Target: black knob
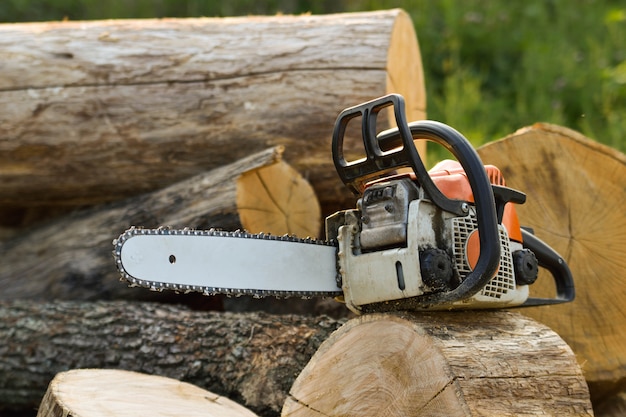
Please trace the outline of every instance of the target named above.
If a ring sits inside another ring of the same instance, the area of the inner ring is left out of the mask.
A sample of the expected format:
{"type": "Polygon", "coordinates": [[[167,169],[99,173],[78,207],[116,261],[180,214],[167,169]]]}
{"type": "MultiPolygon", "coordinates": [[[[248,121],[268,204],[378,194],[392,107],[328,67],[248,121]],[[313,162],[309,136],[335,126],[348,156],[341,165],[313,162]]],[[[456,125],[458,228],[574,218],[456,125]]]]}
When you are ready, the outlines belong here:
{"type": "Polygon", "coordinates": [[[441,291],[451,289],[451,283],[454,273],[451,259],[445,251],[435,248],[429,248],[420,252],[419,256],[420,260],[420,271],[422,275],[422,280],[427,287],[433,291],[441,291]]]}
{"type": "Polygon", "coordinates": [[[534,253],[528,249],[517,250],[512,254],[513,260],[516,284],[521,285],[528,285],[532,284],[536,281],[538,274],[538,262],[534,253]]]}

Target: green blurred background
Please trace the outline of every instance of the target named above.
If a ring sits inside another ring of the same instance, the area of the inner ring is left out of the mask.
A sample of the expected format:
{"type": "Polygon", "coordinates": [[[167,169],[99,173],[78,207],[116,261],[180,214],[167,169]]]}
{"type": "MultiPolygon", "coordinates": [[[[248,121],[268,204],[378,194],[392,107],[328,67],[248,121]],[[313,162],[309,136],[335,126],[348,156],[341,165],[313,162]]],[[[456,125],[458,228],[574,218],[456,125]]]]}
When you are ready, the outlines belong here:
{"type": "Polygon", "coordinates": [[[200,0],[0,0],[0,22],[126,18],[221,16],[310,12],[318,14],[394,8],[401,7],[412,15],[421,48],[428,94],[428,117],[453,125],[477,145],[505,136],[524,126],[541,121],[567,126],[626,153],[626,3],[622,0],[547,0],[543,1],[479,0],[414,0],[410,1],[358,0],[234,0],[222,1],[200,0]]]}

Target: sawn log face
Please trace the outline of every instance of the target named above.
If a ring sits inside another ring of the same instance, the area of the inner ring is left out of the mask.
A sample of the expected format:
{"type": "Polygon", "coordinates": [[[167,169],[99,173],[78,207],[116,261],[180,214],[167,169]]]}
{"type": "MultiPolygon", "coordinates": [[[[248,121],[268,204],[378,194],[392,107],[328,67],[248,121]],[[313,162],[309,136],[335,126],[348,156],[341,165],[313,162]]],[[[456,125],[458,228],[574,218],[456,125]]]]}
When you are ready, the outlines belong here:
{"type": "Polygon", "coordinates": [[[394,416],[505,416],[536,415],[593,416],[585,380],[572,352],[559,336],[548,328],[517,313],[502,311],[467,311],[458,312],[374,314],[361,316],[349,321],[324,342],[295,382],[282,411],[282,416],[299,417],[381,415],[394,416]]]}
{"type": "MultiPolygon", "coordinates": [[[[626,327],[624,323],[624,304],[626,300],[626,281],[623,274],[626,269],[626,217],[623,212],[626,201],[626,156],[616,150],[598,143],[570,129],[556,125],[538,123],[519,130],[503,139],[483,146],[478,151],[484,163],[494,164],[501,169],[509,186],[528,193],[527,202],[518,208],[521,225],[532,227],[537,235],[563,256],[572,271],[576,289],[576,297],[573,302],[560,305],[526,309],[523,313],[549,326],[571,346],[585,374],[595,404],[620,391],[626,392],[626,327]]],[[[542,271],[537,282],[530,288],[534,296],[549,296],[554,293],[551,277],[542,271]]]]}

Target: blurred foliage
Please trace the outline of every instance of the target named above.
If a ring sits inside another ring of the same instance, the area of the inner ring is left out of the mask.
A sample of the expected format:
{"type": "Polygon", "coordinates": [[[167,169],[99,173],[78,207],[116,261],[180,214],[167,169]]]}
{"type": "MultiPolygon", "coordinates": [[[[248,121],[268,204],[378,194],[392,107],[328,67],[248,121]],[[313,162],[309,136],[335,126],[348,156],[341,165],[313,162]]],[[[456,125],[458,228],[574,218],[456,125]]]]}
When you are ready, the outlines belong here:
{"type": "Polygon", "coordinates": [[[421,48],[428,94],[428,114],[430,118],[448,123],[462,132],[477,145],[509,134],[521,127],[540,121],[565,125],[626,153],[626,6],[622,0],[552,0],[517,2],[505,0],[412,0],[398,1],[376,0],[260,0],[216,1],[204,0],[1,0],[0,5],[0,22],[126,18],[247,15],[252,14],[345,12],[400,7],[411,13],[421,48]]]}

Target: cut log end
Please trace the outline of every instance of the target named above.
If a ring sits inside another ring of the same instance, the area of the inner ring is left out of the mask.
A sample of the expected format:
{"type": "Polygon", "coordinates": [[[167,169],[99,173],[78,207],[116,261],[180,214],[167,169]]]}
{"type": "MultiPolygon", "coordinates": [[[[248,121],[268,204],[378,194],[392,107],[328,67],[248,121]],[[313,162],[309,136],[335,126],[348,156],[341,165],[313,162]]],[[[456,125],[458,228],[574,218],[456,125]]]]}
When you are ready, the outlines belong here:
{"type": "Polygon", "coordinates": [[[392,29],[387,56],[387,93],[398,93],[404,96],[406,103],[406,115],[409,120],[423,120],[426,116],[426,97],[422,61],[418,43],[412,20],[406,12],[400,11],[397,16],[392,29]]]}
{"type": "Polygon", "coordinates": [[[398,314],[378,314],[362,316],[349,321],[324,342],[295,382],[282,411],[282,416],[346,416],[369,415],[404,416],[473,416],[564,415],[593,416],[585,381],[572,353],[565,343],[551,330],[518,314],[503,312],[473,312],[469,314],[444,313],[424,315],[398,314]]]}
{"type": "MultiPolygon", "coordinates": [[[[406,116],[408,121],[426,120],[426,102],[425,85],[421,55],[413,23],[409,15],[403,11],[399,11],[394,23],[390,39],[387,57],[387,70],[386,89],[387,93],[398,93],[404,97],[406,104],[406,116]]],[[[417,141],[416,145],[421,155],[426,155],[426,141],[417,141]]],[[[389,119],[393,120],[393,110],[389,108],[388,115],[389,119]]]]}
{"type": "Polygon", "coordinates": [[[303,237],[319,236],[321,223],[321,209],[313,189],[305,179],[294,169],[286,163],[281,161],[275,164],[243,173],[237,180],[237,208],[242,226],[248,231],[254,233],[265,232],[280,235],[288,234],[303,237]]]}
{"type": "Polygon", "coordinates": [[[203,416],[226,417],[255,417],[256,414],[226,398],[189,384],[169,378],[119,370],[84,369],[60,373],[51,382],[41,403],[37,417],[119,417],[144,415],[165,417],[183,415],[187,417],[203,416]]]}
{"type": "MultiPolygon", "coordinates": [[[[301,237],[318,236],[321,219],[319,204],[311,186],[290,166],[281,160],[282,148],[276,146],[254,154],[230,164],[174,184],[159,191],[62,217],[43,226],[20,233],[0,243],[0,250],[8,261],[0,265],[0,286],[3,290],[0,299],[72,299],[76,300],[133,298],[165,300],[169,295],[147,291],[132,291],[118,282],[118,274],[111,257],[111,240],[132,225],[150,228],[168,226],[175,228],[189,227],[199,229],[217,228],[225,230],[245,229],[251,232],[263,232],[275,235],[294,234],[301,237]]],[[[171,292],[172,297],[181,300],[171,292]]]]}
{"type": "MultiPolygon", "coordinates": [[[[623,213],[626,197],[624,178],[626,174],[626,156],[615,150],[595,142],[579,133],[560,126],[540,123],[520,130],[501,140],[481,147],[478,151],[484,163],[493,164],[501,169],[509,186],[527,193],[527,202],[517,208],[522,225],[532,227],[537,235],[564,257],[572,272],[576,288],[576,299],[571,303],[555,306],[525,309],[523,313],[551,327],[571,346],[584,370],[594,401],[624,387],[626,379],[626,328],[623,324],[626,289],[623,272],[626,268],[626,258],[622,255],[626,249],[626,217],[623,213]]],[[[554,295],[554,286],[549,273],[541,272],[538,281],[530,288],[534,296],[554,295]]]]}

